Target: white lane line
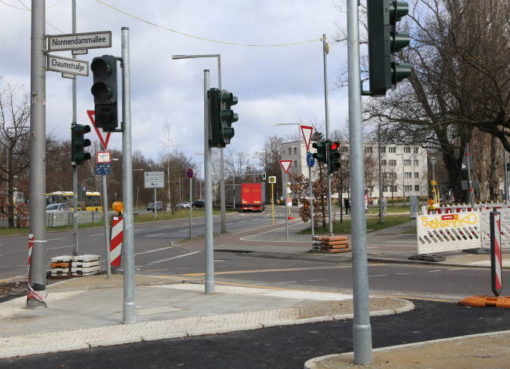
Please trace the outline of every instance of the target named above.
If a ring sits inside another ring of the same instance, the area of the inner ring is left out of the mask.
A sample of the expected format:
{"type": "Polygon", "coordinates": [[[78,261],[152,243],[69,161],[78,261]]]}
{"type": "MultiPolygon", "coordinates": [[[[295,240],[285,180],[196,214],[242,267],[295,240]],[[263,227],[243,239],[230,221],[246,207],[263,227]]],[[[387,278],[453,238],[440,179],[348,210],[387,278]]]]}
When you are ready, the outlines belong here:
{"type": "Polygon", "coordinates": [[[407,272],[400,272],[396,273],[396,275],[408,275],[411,273],[407,272]]]}
{"type": "Polygon", "coordinates": [[[164,233],[156,233],[154,234],[150,234],[143,237],[148,238],[149,238],[161,236],[166,236],[166,234],[164,233]]]}
{"type": "Polygon", "coordinates": [[[139,232],[145,229],[143,228],[138,228],[140,229],[135,229],[134,232],[139,232]]]}
{"type": "Polygon", "coordinates": [[[93,234],[89,235],[89,237],[102,236],[104,236],[104,233],[100,233],[98,234],[93,234]]]}
{"type": "Polygon", "coordinates": [[[190,256],[201,252],[199,251],[195,251],[184,254],[183,254],[168,258],[155,261],[145,264],[145,266],[151,265],[164,262],[167,261],[185,257],[190,256]]]}
{"type": "Polygon", "coordinates": [[[65,237],[61,237],[59,238],[47,239],[47,241],[51,241],[64,240],[67,238],[65,237]]]}
{"type": "Polygon", "coordinates": [[[369,275],[369,277],[384,277],[388,275],[386,274],[377,274],[373,275],[369,275]]]}
{"type": "Polygon", "coordinates": [[[440,272],[443,270],[430,270],[427,272],[431,273],[440,272]]]}
{"type": "Polygon", "coordinates": [[[72,245],[67,245],[66,246],[56,247],[52,247],[46,249],[48,250],[52,250],[63,249],[72,247],[72,245]]]}
{"type": "Polygon", "coordinates": [[[143,252],[135,253],[135,255],[141,255],[148,254],[152,253],[169,249],[173,248],[175,246],[167,246],[169,247],[165,247],[151,250],[145,251],[143,252]]]}
{"type": "Polygon", "coordinates": [[[323,279],[312,279],[308,280],[308,282],[315,282],[326,281],[323,279]]]}

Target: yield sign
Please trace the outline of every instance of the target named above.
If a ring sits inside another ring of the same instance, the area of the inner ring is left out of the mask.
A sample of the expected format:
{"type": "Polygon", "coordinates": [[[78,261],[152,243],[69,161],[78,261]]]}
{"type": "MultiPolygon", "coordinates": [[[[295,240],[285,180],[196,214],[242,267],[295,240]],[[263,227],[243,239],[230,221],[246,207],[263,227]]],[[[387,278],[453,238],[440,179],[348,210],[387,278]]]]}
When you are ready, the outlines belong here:
{"type": "Polygon", "coordinates": [[[280,164],[282,169],[283,169],[286,174],[288,174],[288,172],[291,166],[292,162],[292,160],[280,160],[280,164]]]}
{"type": "Polygon", "coordinates": [[[301,125],[300,127],[306,147],[306,151],[309,151],[309,147],[311,142],[311,138],[313,130],[313,128],[314,127],[310,126],[301,125]]]}
{"type": "Polygon", "coordinates": [[[101,144],[103,150],[106,150],[110,138],[111,132],[106,133],[106,139],[104,139],[100,130],[96,127],[95,120],[95,111],[93,110],[88,110],[86,111],[93,126],[97,134],[101,144]]]}

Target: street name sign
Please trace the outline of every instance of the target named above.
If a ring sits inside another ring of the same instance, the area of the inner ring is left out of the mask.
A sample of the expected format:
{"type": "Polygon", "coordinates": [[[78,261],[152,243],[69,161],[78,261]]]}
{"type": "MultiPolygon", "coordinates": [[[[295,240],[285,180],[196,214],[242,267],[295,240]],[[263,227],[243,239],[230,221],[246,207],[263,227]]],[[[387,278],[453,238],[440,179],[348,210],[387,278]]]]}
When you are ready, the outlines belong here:
{"type": "Polygon", "coordinates": [[[164,188],[164,172],[162,171],[156,171],[152,172],[144,172],[144,188],[164,188]]]}
{"type": "Polygon", "coordinates": [[[79,60],[75,59],[59,57],[53,55],[47,54],[47,70],[49,70],[63,73],[64,74],[68,74],[84,76],[89,76],[89,65],[88,61],[79,60]]]}
{"type": "Polygon", "coordinates": [[[99,48],[110,48],[112,45],[112,31],[100,31],[98,32],[79,33],[59,35],[47,35],[48,43],[48,51],[57,51],[76,50],[76,53],[86,53],[86,49],[99,48]]]}

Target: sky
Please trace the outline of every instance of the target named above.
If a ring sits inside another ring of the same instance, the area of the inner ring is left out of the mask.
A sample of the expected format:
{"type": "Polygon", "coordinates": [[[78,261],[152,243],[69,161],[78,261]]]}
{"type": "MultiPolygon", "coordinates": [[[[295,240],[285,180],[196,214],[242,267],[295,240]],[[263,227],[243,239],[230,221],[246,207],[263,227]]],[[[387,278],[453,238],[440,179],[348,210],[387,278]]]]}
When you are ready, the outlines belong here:
{"type": "MultiPolygon", "coordinates": [[[[345,28],[346,15],[338,9],[346,5],[340,0],[219,0],[215,1],[195,0],[76,0],[78,33],[112,30],[113,44],[111,49],[91,49],[87,55],[79,55],[78,59],[92,61],[93,57],[105,54],[121,56],[121,27],[129,27],[131,72],[132,142],[133,151],[140,151],[145,157],[157,160],[166,152],[180,151],[197,162],[202,161],[203,143],[204,68],[210,70],[211,87],[218,87],[217,58],[171,60],[173,54],[221,54],[222,72],[222,87],[234,93],[240,102],[232,108],[239,116],[239,121],[234,123],[235,135],[227,149],[236,152],[245,151],[256,165],[256,153],[261,151],[268,136],[277,135],[285,137],[297,136],[298,126],[274,126],[278,123],[309,123],[324,124],[324,100],[322,34],[326,34],[331,44],[328,57],[329,129],[347,131],[348,102],[347,90],[337,85],[340,72],[346,68],[347,46],[345,42],[334,42],[345,28]],[[294,46],[246,46],[226,44],[191,37],[184,34],[232,43],[264,45],[301,43],[294,46]]],[[[0,0],[0,43],[3,47],[0,62],[0,79],[30,89],[30,50],[31,2],[27,0],[0,0]]],[[[47,109],[47,133],[60,140],[69,140],[72,115],[72,80],[62,78],[60,73],[48,71],[46,75],[47,109]]],[[[72,0],[46,0],[46,34],[52,35],[72,33],[72,0]]],[[[90,87],[93,79],[91,75],[77,79],[78,124],[90,124],[85,111],[94,108],[90,87]]],[[[108,148],[121,149],[121,133],[113,133],[108,148]]],[[[52,53],[64,57],[71,57],[70,51],[52,53]]],[[[89,135],[96,140],[93,130],[89,135]]]]}

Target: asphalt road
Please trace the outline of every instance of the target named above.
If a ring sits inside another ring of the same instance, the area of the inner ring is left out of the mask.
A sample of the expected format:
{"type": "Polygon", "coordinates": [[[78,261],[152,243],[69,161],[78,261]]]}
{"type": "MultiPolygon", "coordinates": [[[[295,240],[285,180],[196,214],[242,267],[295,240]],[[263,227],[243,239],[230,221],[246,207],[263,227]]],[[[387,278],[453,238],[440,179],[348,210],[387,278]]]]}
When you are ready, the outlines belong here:
{"type": "MultiPolygon", "coordinates": [[[[143,266],[151,262],[180,256],[183,250],[172,246],[172,242],[189,238],[189,221],[187,217],[183,219],[136,223],[134,232],[136,248],[137,265],[143,266]]],[[[26,274],[27,268],[27,235],[0,237],[0,279],[8,278],[26,274]]],[[[234,233],[265,225],[271,224],[271,213],[267,211],[263,213],[234,213],[227,216],[227,231],[234,233]]],[[[104,232],[102,227],[80,228],[79,233],[79,254],[98,254],[102,256],[104,264],[105,249],[104,242],[104,232]]],[[[50,258],[55,256],[72,254],[73,249],[72,242],[72,230],[52,231],[47,232],[46,260],[45,265],[49,265],[50,258]]],[[[204,217],[193,218],[192,236],[197,237],[204,234],[204,217]]],[[[214,216],[214,229],[217,234],[220,230],[219,217],[214,216]]],[[[283,218],[279,218],[278,222],[283,222],[283,218]]]]}
{"type": "MultiPolygon", "coordinates": [[[[25,358],[0,361],[0,367],[4,369],[24,369],[28,368],[49,369],[63,368],[72,369],[94,369],[98,368],[119,369],[252,369],[268,368],[273,369],[293,369],[302,368],[305,361],[313,357],[329,354],[352,351],[352,320],[277,327],[219,335],[165,340],[99,348],[95,348],[91,350],[34,356],[25,358]]],[[[372,318],[373,347],[382,347],[434,339],[510,329],[510,312],[506,309],[461,307],[453,304],[428,301],[415,301],[416,309],[408,313],[372,318]]]]}

